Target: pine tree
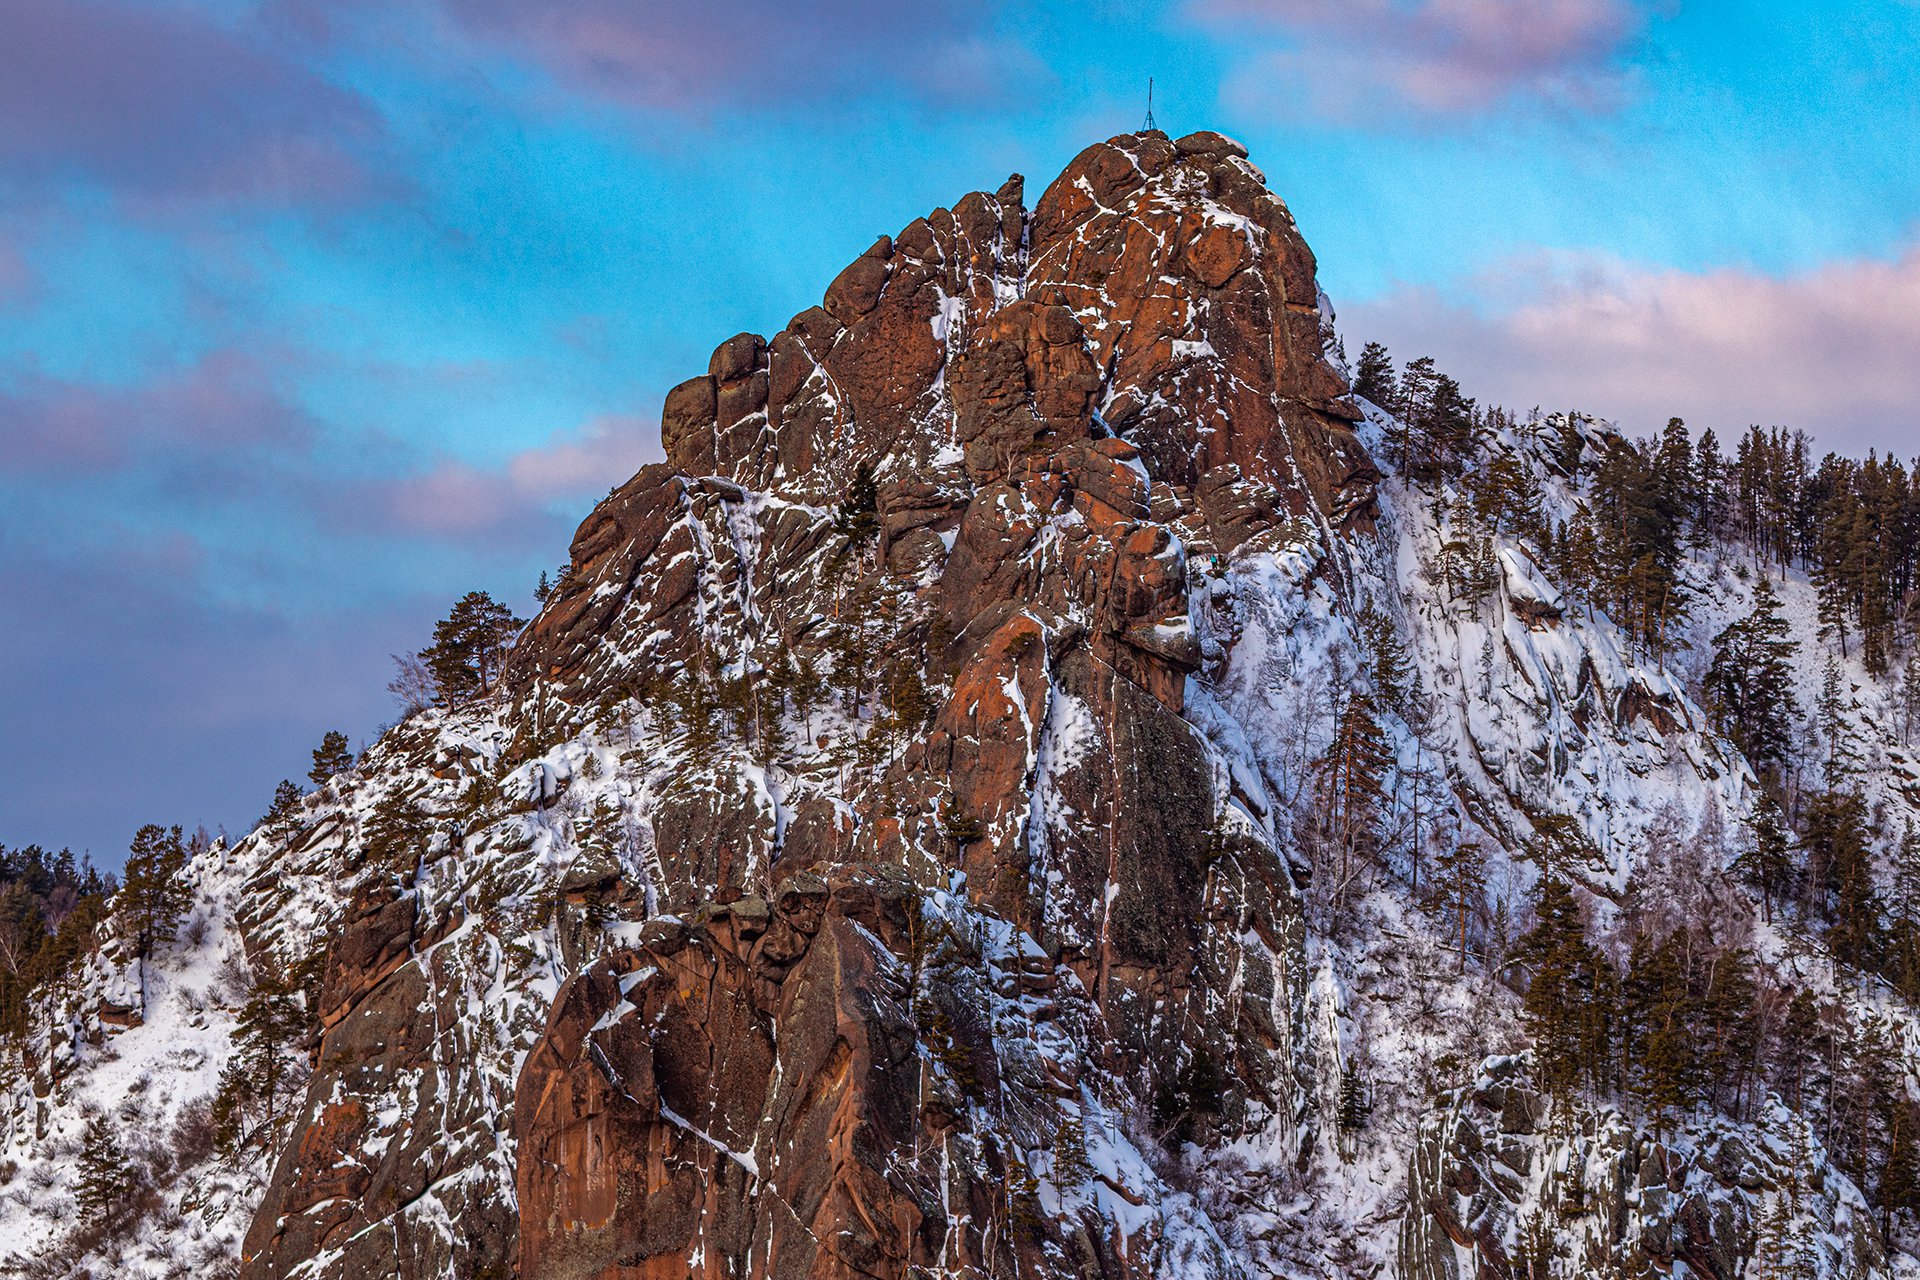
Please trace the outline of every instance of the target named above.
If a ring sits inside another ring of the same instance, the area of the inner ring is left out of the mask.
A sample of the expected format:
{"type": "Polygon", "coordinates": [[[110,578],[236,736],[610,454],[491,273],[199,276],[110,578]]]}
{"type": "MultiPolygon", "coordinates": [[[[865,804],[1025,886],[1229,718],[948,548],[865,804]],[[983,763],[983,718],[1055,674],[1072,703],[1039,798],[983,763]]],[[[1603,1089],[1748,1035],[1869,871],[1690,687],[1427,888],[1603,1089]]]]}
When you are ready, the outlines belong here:
{"type": "Polygon", "coordinates": [[[1896,1086],[1893,1055],[1887,1034],[1888,1024],[1875,1012],[1866,1012],[1848,1038],[1841,1080],[1828,1106],[1828,1145],[1837,1163],[1868,1193],[1870,1200],[1878,1200],[1890,1135],[1885,1122],[1891,1119],[1897,1092],[1904,1099],[1904,1078],[1896,1086]]]}
{"type": "Polygon", "coordinates": [[[1597,599],[1595,586],[1600,580],[1602,558],[1600,553],[1598,532],[1592,520],[1584,516],[1577,516],[1568,526],[1560,568],[1562,581],[1571,585],[1577,599],[1587,606],[1589,619],[1597,599]]]}
{"type": "Polygon", "coordinates": [[[1393,757],[1376,716],[1372,697],[1361,691],[1346,695],[1337,715],[1333,739],[1316,764],[1321,818],[1339,854],[1337,879],[1329,898],[1337,910],[1344,905],[1347,890],[1358,871],[1358,858],[1372,852],[1385,801],[1384,778],[1393,757]]]}
{"type": "Polygon", "coordinates": [[[672,685],[672,696],[676,709],[678,722],[684,733],[684,743],[690,759],[697,764],[704,764],[718,745],[717,717],[718,713],[717,702],[709,678],[689,661],[672,685]]]}
{"type": "Polygon", "coordinates": [[[813,741],[813,716],[821,707],[828,693],[827,683],[821,675],[816,657],[812,651],[803,651],[795,661],[790,690],[796,713],[800,716],[811,749],[813,741]]]}
{"type": "Polygon", "coordinates": [[[352,767],[354,757],[345,734],[335,730],[329,730],[325,734],[319,747],[312,752],[313,766],[308,776],[315,785],[322,786],[335,776],[352,767]]]}
{"type": "Polygon", "coordinates": [[[1851,770],[1854,760],[1846,736],[1848,725],[1846,714],[1850,700],[1848,688],[1840,667],[1832,654],[1828,654],[1823,667],[1821,690],[1816,701],[1816,723],[1827,746],[1825,769],[1826,785],[1831,789],[1851,770]]]}
{"type": "Polygon", "coordinates": [[[883,631],[880,599],[872,579],[863,578],[854,585],[844,598],[831,642],[832,664],[829,683],[840,695],[849,719],[861,720],[869,702],[876,680],[878,665],[883,654],[883,631]]]}
{"type": "Polygon", "coordinates": [[[1460,475],[1472,455],[1477,412],[1474,400],[1464,395],[1458,381],[1441,373],[1436,377],[1426,413],[1419,422],[1420,448],[1419,465],[1410,473],[1423,480],[1460,475]]]}
{"type": "Polygon", "coordinates": [[[1892,952],[1891,979],[1909,1003],[1920,1004],[1920,830],[1909,817],[1894,855],[1892,911],[1890,938],[1892,952]]]}
{"type": "Polygon", "coordinates": [[[1791,750],[1793,721],[1797,713],[1792,692],[1792,661],[1797,647],[1789,638],[1789,628],[1769,580],[1761,578],[1756,588],[1753,612],[1721,632],[1705,683],[1708,699],[1721,728],[1758,771],[1767,772],[1783,764],[1791,750]]]}
{"type": "Polygon", "coordinates": [[[1337,1124],[1342,1133],[1349,1136],[1356,1134],[1365,1129],[1372,1113],[1373,1108],[1369,1090],[1356,1069],[1351,1066],[1341,1074],[1340,1094],[1337,1111],[1337,1124]]]}
{"type": "Polygon", "coordinates": [[[1879,1178],[1878,1195],[1883,1215],[1882,1234],[1890,1234],[1893,1217],[1897,1214],[1920,1214],[1920,1113],[1906,1098],[1892,1098],[1881,1120],[1887,1141],[1879,1178]]]}
{"type": "Polygon", "coordinates": [[[180,920],[191,904],[191,892],[183,877],[187,856],[181,829],[147,824],[136,833],[127,859],[122,887],[116,901],[116,915],[137,959],[145,961],[161,943],[172,941],[180,920]]]}
{"type": "Polygon", "coordinates": [[[845,496],[836,509],[834,526],[847,545],[843,550],[857,550],[873,539],[879,529],[877,506],[877,483],[872,463],[864,460],[859,463],[845,496]]]}
{"type": "Polygon", "coordinates": [[[305,800],[305,794],[299,786],[290,780],[283,779],[277,786],[268,811],[257,825],[274,825],[290,823],[296,816],[305,800]]]}
{"type": "Polygon", "coordinates": [[[39,898],[27,883],[18,880],[0,884],[0,971],[15,975],[21,973],[46,940],[46,929],[39,898]]]}
{"type": "Polygon", "coordinates": [[[0,1040],[19,1042],[29,1031],[28,995],[35,989],[31,977],[36,959],[49,941],[39,898],[25,882],[0,883],[0,1040]]]}
{"type": "Polygon", "coordinates": [[[1871,831],[1865,799],[1857,792],[1841,790],[1814,794],[1805,802],[1802,841],[1807,854],[1807,875],[1817,910],[1829,922],[1828,941],[1838,960],[1859,967],[1871,967],[1882,951],[1881,903],[1873,880],[1871,831]]]}
{"type": "Polygon", "coordinates": [[[219,1078],[211,1109],[216,1149],[223,1155],[230,1156],[246,1144],[254,1132],[252,1117],[258,1106],[257,1086],[251,1074],[236,1054],[230,1057],[219,1078]]]}
{"type": "Polygon", "coordinates": [[[1421,692],[1418,675],[1391,617],[1368,602],[1359,613],[1357,623],[1376,693],[1381,705],[1404,720],[1408,719],[1421,692]]]}
{"type": "Polygon", "coordinates": [[[1581,864],[1591,865],[1595,853],[1582,831],[1578,820],[1568,814],[1543,814],[1532,815],[1533,834],[1520,851],[1520,859],[1536,866],[1543,876],[1569,877],[1581,864]]]}
{"type": "Polygon", "coordinates": [[[1920,646],[1916,646],[1910,654],[1903,673],[1900,690],[1901,731],[1902,741],[1911,744],[1916,723],[1920,723],[1920,646]]]}
{"type": "Polygon", "coordinates": [[[1684,428],[1676,428],[1678,439],[1668,438],[1661,447],[1613,441],[1593,466],[1590,506],[1597,531],[1601,586],[1610,611],[1634,648],[1660,660],[1665,654],[1670,626],[1686,612],[1687,592],[1681,573],[1686,482],[1678,456],[1684,453],[1684,428]]]}
{"type": "Polygon", "coordinates": [[[1774,904],[1784,899],[1791,891],[1790,879],[1793,869],[1792,846],[1783,815],[1771,794],[1763,792],[1749,828],[1752,843],[1735,859],[1734,869],[1761,894],[1764,919],[1771,924],[1774,904]]]}
{"type": "Polygon", "coordinates": [[[1804,1113],[1809,1108],[1808,1087],[1820,1061],[1823,1035],[1818,1012],[1810,993],[1802,989],[1794,992],[1775,1038],[1773,1072],[1776,1089],[1794,1111],[1804,1113]]]}
{"type": "Polygon", "coordinates": [[[122,1216],[136,1187],[127,1158],[117,1142],[108,1118],[103,1114],[94,1116],[87,1122],[76,1164],[76,1203],[86,1219],[92,1223],[111,1222],[122,1216]]]}
{"type": "Polygon", "coordinates": [[[1484,506],[1482,514],[1495,534],[1508,534],[1539,550],[1544,549],[1548,532],[1542,497],[1532,469],[1513,455],[1501,454],[1486,470],[1480,501],[1484,506]]]}
{"type": "Polygon", "coordinates": [[[883,722],[880,728],[886,735],[893,750],[920,730],[934,713],[934,704],[925,687],[919,664],[902,658],[890,665],[882,693],[883,722]]]}
{"type": "Polygon", "coordinates": [[[1473,601],[1481,600],[1499,585],[1500,573],[1492,531],[1482,522],[1469,501],[1448,504],[1444,512],[1445,535],[1441,543],[1436,568],[1449,593],[1449,599],[1457,597],[1473,601]]]}
{"type": "Polygon", "coordinates": [[[1787,1247],[1788,1221],[1782,1198],[1770,1194],[1756,1219],[1754,1240],[1748,1276],[1750,1280],[1780,1280],[1784,1263],[1783,1255],[1787,1247]]]}
{"type": "Polygon", "coordinates": [[[1651,947],[1637,947],[1622,989],[1638,1039],[1630,1048],[1632,1066],[1628,1084],[1654,1121],[1656,1138],[1663,1137],[1666,1118],[1690,1105],[1695,1097],[1697,1070],[1693,1021],[1695,1013],[1683,960],[1688,939],[1683,931],[1651,947]]]}
{"type": "Polygon", "coordinates": [[[454,706],[488,691],[498,674],[507,646],[526,622],[485,592],[468,592],[455,603],[447,617],[436,624],[432,644],[417,655],[432,677],[436,701],[454,706]]]}
{"type": "Polygon", "coordinates": [[[787,711],[797,673],[790,651],[782,648],[760,674],[755,695],[754,719],[758,729],[758,742],[762,757],[770,763],[785,758],[792,740],[788,729],[787,711]]]}
{"type": "Polygon", "coordinates": [[[1529,967],[1528,987],[1522,1003],[1524,1018],[1534,1044],[1538,1077],[1549,1092],[1566,1102],[1585,1075],[1604,1066],[1592,1054],[1598,1024],[1610,1022],[1610,1010],[1602,1010],[1595,998],[1597,969],[1605,962],[1587,943],[1579,905],[1570,885],[1556,874],[1547,874],[1536,885],[1535,927],[1519,940],[1515,952],[1529,967]]]}
{"type": "Polygon", "coordinates": [[[1698,501],[1694,451],[1683,420],[1674,416],[1668,422],[1661,435],[1653,466],[1656,500],[1665,520],[1677,530],[1696,509],[1698,501]]]}
{"type": "Polygon", "coordinates": [[[1400,420],[1400,430],[1389,444],[1395,462],[1410,476],[1420,478],[1425,469],[1419,447],[1422,435],[1419,423],[1428,416],[1433,402],[1438,375],[1433,358],[1423,356],[1411,361],[1402,372],[1394,396],[1393,411],[1400,420]]]}
{"type": "Polygon", "coordinates": [[[1386,348],[1378,342],[1368,342],[1363,347],[1357,362],[1353,390],[1355,394],[1384,409],[1391,409],[1396,395],[1396,377],[1392,361],[1386,348]]]}
{"type": "MultiPolygon", "coordinates": [[[[1831,500],[1817,529],[1810,578],[1817,591],[1817,615],[1821,640],[1837,638],[1844,655],[1848,650],[1847,624],[1854,611],[1856,582],[1849,563],[1853,531],[1852,510],[1845,506],[1837,508],[1831,500]]],[[[1851,493],[1834,495],[1841,503],[1851,500],[1851,493]]]]}
{"type": "Polygon", "coordinates": [[[296,1061],[293,1051],[310,1026],[298,974],[270,974],[257,983],[236,1020],[234,1051],[221,1078],[214,1105],[217,1140],[223,1149],[231,1150],[245,1143],[259,1125],[270,1130],[299,1082],[293,1071],[296,1061]]]}
{"type": "Polygon", "coordinates": [[[1465,973],[1471,922],[1484,906],[1485,854],[1480,846],[1472,842],[1459,842],[1443,846],[1435,856],[1434,905],[1448,922],[1457,948],[1459,973],[1465,973]]]}
{"type": "Polygon", "coordinates": [[[1704,432],[1695,449],[1694,506],[1691,525],[1691,540],[1695,546],[1716,545],[1725,533],[1725,523],[1730,513],[1725,477],[1725,466],[1715,432],[1709,429],[1704,432]]]}
{"type": "Polygon", "coordinates": [[[1720,1102],[1725,1110],[1737,1117],[1743,1113],[1746,1089],[1759,1047],[1761,1031],[1755,1008],[1756,991],[1751,956],[1744,949],[1736,948],[1714,957],[1700,1014],[1704,1022],[1705,1037],[1695,1036],[1699,1047],[1699,1063],[1709,1096],[1720,1102]]]}
{"type": "Polygon", "coordinates": [[[412,796],[396,790],[388,793],[375,806],[367,822],[363,838],[366,860],[369,865],[391,872],[407,871],[414,867],[424,854],[432,833],[432,820],[412,796]]]}
{"type": "Polygon", "coordinates": [[[715,665],[710,673],[711,686],[714,691],[714,703],[729,740],[742,740],[747,737],[753,711],[752,683],[744,661],[738,675],[730,675],[725,668],[715,665]]]}

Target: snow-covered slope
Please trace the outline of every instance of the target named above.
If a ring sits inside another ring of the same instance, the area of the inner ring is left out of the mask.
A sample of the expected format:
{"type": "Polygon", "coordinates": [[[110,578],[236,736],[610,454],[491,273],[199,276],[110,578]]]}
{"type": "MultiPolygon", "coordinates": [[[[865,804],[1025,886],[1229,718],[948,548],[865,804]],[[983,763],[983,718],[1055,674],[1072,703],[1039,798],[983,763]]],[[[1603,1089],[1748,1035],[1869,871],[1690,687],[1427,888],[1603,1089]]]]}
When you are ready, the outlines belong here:
{"type": "MultiPolygon", "coordinates": [[[[1756,566],[1709,538],[1683,564],[1693,602],[1665,664],[1648,659],[1526,540],[1492,533],[1468,514],[1467,485],[1497,466],[1524,478],[1550,524],[1569,521],[1593,495],[1571,458],[1610,441],[1592,419],[1495,420],[1462,478],[1418,483],[1376,466],[1403,425],[1339,395],[1310,254],[1236,143],[1139,135],[1092,149],[1028,212],[1016,181],[883,239],[774,340],[741,334],[668,400],[669,465],[636,475],[582,525],[568,579],[518,645],[495,697],[412,717],[295,810],[191,862],[192,915],[141,965],[110,926],[80,981],[50,1004],[1,1081],[0,1252],[34,1275],[711,1276],[1504,1277],[1644,1274],[1920,1275],[1829,1150],[1840,1136],[1744,1078],[1732,1106],[1660,1115],[1608,1088],[1549,1098],[1521,1016],[1522,961],[1544,841],[1576,884],[1589,941],[1618,965],[1637,936],[1687,924],[1715,948],[1751,952],[1769,1018],[1797,991],[1813,997],[1836,1079],[1853,1045],[1880,1035],[1911,1094],[1920,1028],[1887,984],[1835,967],[1812,929],[1768,919],[1732,871],[1761,798],[1757,777],[1702,710],[1713,636],[1749,609],[1756,566]],[[214,1095],[259,1068],[246,1011],[276,991],[299,1013],[300,1033],[274,1050],[285,1095],[236,1143],[215,1141],[214,1095]],[[97,1115],[146,1190],[75,1227],[80,1155],[97,1115]],[[1364,710],[1379,731],[1357,792],[1336,748],[1364,710]]],[[[1887,688],[1850,662],[1844,720],[1882,833],[1920,806],[1887,688]]],[[[1810,709],[1825,648],[1806,581],[1780,583],[1810,709]]]]}

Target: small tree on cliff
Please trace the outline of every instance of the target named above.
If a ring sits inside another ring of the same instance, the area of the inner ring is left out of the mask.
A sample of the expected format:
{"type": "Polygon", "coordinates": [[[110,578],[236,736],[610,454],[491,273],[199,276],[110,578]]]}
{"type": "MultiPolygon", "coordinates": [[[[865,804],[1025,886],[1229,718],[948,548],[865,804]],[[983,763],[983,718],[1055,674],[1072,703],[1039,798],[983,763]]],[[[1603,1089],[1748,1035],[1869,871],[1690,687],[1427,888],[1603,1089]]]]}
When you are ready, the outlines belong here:
{"type": "Polygon", "coordinates": [[[1356,366],[1353,389],[1356,394],[1383,408],[1392,408],[1397,395],[1397,380],[1392,360],[1386,348],[1380,342],[1368,342],[1363,347],[1356,366]]]}
{"type": "Polygon", "coordinates": [[[171,941],[192,899],[183,877],[187,856],[181,828],[146,824],[135,835],[126,865],[123,885],[116,901],[116,913],[121,930],[141,965],[142,993],[144,1002],[144,964],[159,943],[171,941]]]}
{"type": "Polygon", "coordinates": [[[1480,846],[1471,840],[1443,845],[1436,855],[1431,904],[1448,923],[1458,954],[1458,972],[1465,973],[1471,926],[1474,918],[1484,908],[1485,856],[1480,846]]]}
{"type": "Polygon", "coordinates": [[[1751,842],[1735,859],[1733,865],[1737,873],[1760,894],[1764,919],[1770,924],[1774,904],[1787,896],[1794,871],[1793,845],[1785,820],[1777,803],[1770,794],[1763,791],[1754,816],[1748,823],[1751,842]]]}
{"type": "Polygon", "coordinates": [[[115,1139],[111,1125],[103,1113],[90,1119],[83,1134],[82,1146],[76,1161],[76,1203],[89,1222],[98,1223],[116,1218],[134,1192],[135,1185],[127,1158],[115,1139]]]}
{"type": "Polygon", "coordinates": [[[1608,1003],[1602,971],[1612,972],[1587,941],[1579,905],[1570,885],[1551,869],[1538,883],[1535,906],[1536,926],[1518,943],[1518,954],[1531,968],[1522,1010],[1535,1045],[1538,1075],[1549,1091],[1565,1101],[1584,1074],[1601,1074],[1612,1057],[1607,1044],[1608,1003]]]}
{"type": "Polygon", "coordinates": [[[290,780],[283,779],[277,786],[268,811],[263,817],[259,825],[287,824],[293,820],[305,798],[305,794],[299,786],[290,780]]]}
{"type": "Polygon", "coordinates": [[[834,522],[835,529],[845,538],[850,548],[858,549],[878,532],[879,526],[877,510],[877,484],[872,463],[863,460],[858,465],[845,497],[838,505],[834,522]]]}
{"type": "Polygon", "coordinates": [[[922,674],[917,664],[903,659],[890,665],[881,695],[884,717],[881,728],[887,737],[890,751],[897,751],[903,743],[910,740],[933,714],[936,706],[927,692],[922,674]]]}
{"type": "Polygon", "coordinates": [[[1706,695],[1720,727],[1756,768],[1764,773],[1784,763],[1792,748],[1792,722],[1797,713],[1792,688],[1792,664],[1797,647],[1770,582],[1763,576],[1757,583],[1752,614],[1724,629],[1716,640],[1716,652],[1705,680],[1706,695]]]}
{"type": "Polygon", "coordinates": [[[323,785],[336,775],[352,767],[354,758],[345,734],[331,729],[324,735],[321,745],[312,752],[313,766],[308,776],[317,785],[323,785]]]}
{"type": "Polygon", "coordinates": [[[812,651],[802,651],[794,661],[789,688],[795,711],[801,720],[807,739],[808,752],[813,748],[813,718],[824,702],[830,691],[827,682],[821,674],[816,656],[812,651]]]}
{"type": "Polygon", "coordinates": [[[1702,1038],[1701,1015],[1686,977],[1685,954],[1690,938],[1685,929],[1657,943],[1644,936],[1635,940],[1623,985],[1621,1012],[1627,1034],[1624,1038],[1628,1088],[1654,1122],[1656,1137],[1663,1137],[1667,1118],[1691,1105],[1697,1096],[1700,1073],[1696,1040],[1702,1038]]]}
{"type": "Polygon", "coordinates": [[[417,863],[433,835],[433,820],[411,795],[395,790],[387,794],[375,807],[366,824],[362,837],[366,863],[390,872],[404,873],[417,863]]]}
{"type": "Polygon", "coordinates": [[[433,643],[417,655],[432,677],[437,702],[457,705],[485,692],[497,677],[506,647],[526,622],[485,592],[469,592],[456,602],[447,617],[435,625],[433,643]]]}
{"type": "Polygon", "coordinates": [[[1357,873],[1360,857],[1372,852],[1384,801],[1383,776],[1393,757],[1376,716],[1373,699],[1363,691],[1348,694],[1337,716],[1333,740],[1318,762],[1320,814],[1338,857],[1336,879],[1329,900],[1337,909],[1344,903],[1347,890],[1357,873]]]}
{"type": "Polygon", "coordinates": [[[214,1105],[216,1139],[222,1148],[229,1151],[245,1143],[260,1125],[271,1126],[280,1116],[282,1106],[302,1083],[296,1075],[297,1062],[292,1052],[308,1030],[310,1019],[299,987],[298,974],[273,974],[261,979],[243,1006],[236,1025],[234,1052],[222,1076],[214,1105]]]}

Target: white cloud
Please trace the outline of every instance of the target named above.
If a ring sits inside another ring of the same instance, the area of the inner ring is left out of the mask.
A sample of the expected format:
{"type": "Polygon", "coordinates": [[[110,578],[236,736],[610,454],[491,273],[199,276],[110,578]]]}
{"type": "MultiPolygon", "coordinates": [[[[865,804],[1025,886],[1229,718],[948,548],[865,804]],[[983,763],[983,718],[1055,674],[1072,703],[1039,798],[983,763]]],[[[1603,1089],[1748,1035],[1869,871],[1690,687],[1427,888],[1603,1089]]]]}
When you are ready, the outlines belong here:
{"type": "MultiPolygon", "coordinates": [[[[557,521],[568,526],[583,517],[593,501],[632,476],[644,462],[659,459],[658,428],[650,421],[606,415],[517,453],[497,467],[485,467],[457,459],[443,459],[427,471],[370,485],[371,508],[384,527],[399,533],[458,539],[513,530],[544,534],[557,521]]],[[[369,493],[358,492],[353,506],[364,515],[361,502],[369,493]]]]}
{"type": "Polygon", "coordinates": [[[1608,108],[1621,100],[1628,82],[1620,58],[1624,45],[1641,27],[1645,14],[1632,0],[1197,0],[1196,14],[1246,47],[1252,40],[1255,54],[1229,75],[1225,93],[1244,107],[1304,111],[1344,123],[1478,114],[1518,98],[1587,110],[1608,108]],[[1278,44],[1258,44],[1263,35],[1278,44]]]}
{"type": "Polygon", "coordinates": [[[1513,407],[1578,408],[1618,420],[1630,430],[1651,430],[1676,414],[1725,438],[1753,423],[1805,428],[1824,446],[1861,454],[1871,447],[1905,456],[1920,453],[1920,240],[1887,260],[1848,259],[1781,276],[1729,267],[1694,273],[1585,255],[1520,258],[1447,294],[1431,288],[1405,288],[1342,310],[1341,322],[1351,348],[1367,338],[1386,342],[1398,360],[1429,353],[1474,396],[1513,407]]]}

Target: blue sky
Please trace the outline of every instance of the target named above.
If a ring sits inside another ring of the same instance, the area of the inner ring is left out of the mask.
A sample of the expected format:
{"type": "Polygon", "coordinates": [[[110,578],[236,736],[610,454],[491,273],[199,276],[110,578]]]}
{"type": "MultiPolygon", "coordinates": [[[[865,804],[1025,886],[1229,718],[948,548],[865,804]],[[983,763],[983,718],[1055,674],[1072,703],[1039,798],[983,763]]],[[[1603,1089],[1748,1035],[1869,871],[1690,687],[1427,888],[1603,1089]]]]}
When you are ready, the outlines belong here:
{"type": "Polygon", "coordinates": [[[1920,394],[1920,5],[1569,0],[1189,0],[1167,4],[624,0],[0,0],[0,774],[0,843],[68,844],[112,865],[141,821],[245,827],[328,727],[369,738],[388,717],[388,653],[417,647],[455,594],[484,587],[523,606],[593,500],[657,454],[659,399],[733,331],[774,332],[876,235],[1018,170],[1040,185],[1087,143],[1139,125],[1148,75],[1165,129],[1219,128],[1245,140],[1313,244],[1351,347],[1377,336],[1401,356],[1432,354],[1482,400],[1586,409],[1647,430],[1676,413],[1727,436],[1753,421],[1804,427],[1833,448],[1920,453],[1910,409],[1920,394]]]}

